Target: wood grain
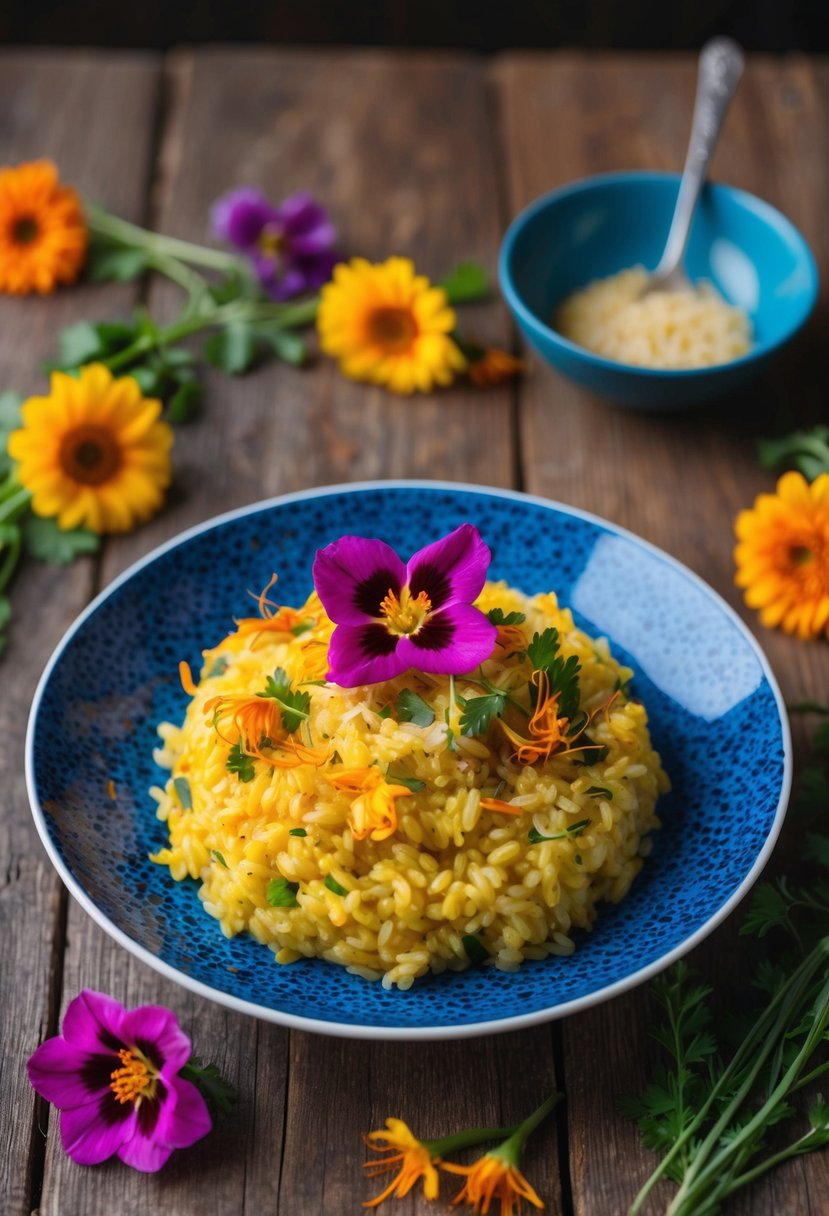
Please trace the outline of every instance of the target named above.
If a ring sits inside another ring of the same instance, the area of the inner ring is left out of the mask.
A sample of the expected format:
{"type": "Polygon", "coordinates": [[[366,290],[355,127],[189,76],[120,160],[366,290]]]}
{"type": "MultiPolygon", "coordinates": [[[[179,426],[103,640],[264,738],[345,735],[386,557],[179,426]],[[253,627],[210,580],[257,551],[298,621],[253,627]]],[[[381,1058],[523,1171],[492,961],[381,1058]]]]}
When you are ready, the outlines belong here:
{"type": "MultiPolygon", "coordinates": [[[[825,699],[829,681],[829,655],[825,646],[804,644],[761,629],[732,584],[733,517],[775,480],[756,463],[754,439],[816,418],[817,352],[827,344],[825,309],[820,308],[802,342],[762,381],[737,400],[689,414],[654,416],[615,408],[568,383],[539,361],[521,396],[521,447],[526,489],[585,508],[645,536],[695,569],[738,610],[764,646],[788,699],[825,699]]],[[[696,69],[687,57],[562,55],[509,57],[495,67],[512,215],[539,194],[572,179],[613,169],[680,169],[693,101],[696,69]]],[[[760,59],[750,62],[715,155],[711,176],[751,190],[780,208],[802,229],[826,273],[829,251],[818,199],[827,198],[827,69],[798,59],[780,64],[760,59]]],[[[642,1028],[649,1015],[643,993],[636,992],[564,1024],[574,1209],[577,1216],[624,1211],[655,1162],[639,1146],[637,1132],[614,1110],[613,1093],[637,1092],[653,1056],[642,1028]]],[[[826,1168],[811,1158],[791,1168],[787,1180],[756,1188],[733,1206],[753,1216],[820,1209],[826,1168]]],[[[715,969],[733,966],[733,927],[729,924],[691,958],[692,963],[715,969]]]]}
{"type": "MultiPolygon", "coordinates": [[[[29,563],[12,587],[14,618],[9,634],[9,651],[0,668],[0,859],[0,974],[4,985],[0,1010],[0,1099],[4,1129],[0,1142],[0,1210],[12,1216],[29,1216],[39,1191],[43,1144],[42,1131],[50,1121],[45,1107],[36,1103],[22,1065],[44,1035],[55,1031],[60,982],[66,896],[36,837],[24,789],[23,758],[27,711],[41,670],[59,637],[90,596],[94,585],[94,565],[82,560],[62,571],[29,563]]],[[[0,52],[0,165],[52,156],[65,179],[92,196],[109,188],[114,203],[126,217],[141,219],[147,190],[158,72],[154,58],[138,55],[12,53],[0,52]],[[123,139],[123,130],[134,132],[128,145],[123,139]]],[[[29,394],[43,392],[47,385],[40,364],[56,355],[56,333],[61,326],[91,314],[112,315],[131,306],[133,288],[64,289],[50,299],[0,299],[0,386],[29,394]]]]}

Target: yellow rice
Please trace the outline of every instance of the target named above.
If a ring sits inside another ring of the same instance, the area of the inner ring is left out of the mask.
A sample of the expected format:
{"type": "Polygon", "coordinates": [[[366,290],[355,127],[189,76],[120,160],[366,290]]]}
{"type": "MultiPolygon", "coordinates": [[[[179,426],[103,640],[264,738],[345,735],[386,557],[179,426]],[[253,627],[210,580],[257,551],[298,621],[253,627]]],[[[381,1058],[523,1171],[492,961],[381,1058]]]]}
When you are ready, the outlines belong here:
{"type": "MultiPolygon", "coordinates": [[[[310,715],[302,739],[330,747],[330,762],[281,770],[257,761],[253,779],[246,783],[225,768],[232,736],[203,713],[205,702],[221,694],[255,694],[278,667],[295,681],[324,680],[331,626],[314,594],[299,612],[315,625],[297,635],[242,628],[204,655],[203,673],[182,727],[163,722],[157,761],[172,772],[165,788],[152,789],[170,840],[154,857],[177,880],[196,878],[205,910],[228,937],[246,931],[272,950],[281,964],[316,955],[361,976],[406,990],[423,974],[469,967],[469,935],[475,936],[495,968],[512,972],[525,960],[573,952],[572,930],[591,926],[599,900],[618,901],[626,894],[648,850],[647,834],[658,825],[654,804],[669,784],[648,736],[646,709],[623,692],[631,673],[611,656],[606,639],[592,639],[578,629],[552,593],[529,598],[502,583],[487,583],[476,606],[526,613],[525,640],[553,625],[561,632],[561,654],[579,656],[582,710],[601,710],[620,686],[623,691],[589,726],[590,741],[607,750],[605,758],[584,766],[575,755],[518,764],[513,746],[494,722],[483,737],[462,736],[448,677],[408,673],[384,684],[345,689],[329,683],[308,684],[310,715]],[[348,819],[354,793],[330,785],[331,768],[359,769],[370,765],[424,784],[423,789],[397,799],[398,830],[386,840],[354,839],[348,819]],[[404,687],[416,691],[435,711],[429,727],[397,721],[393,703],[404,687]],[[298,886],[295,907],[272,907],[266,898],[270,882],[281,877],[298,886]],[[528,832],[555,835],[586,820],[586,829],[558,840],[530,844],[528,832]],[[482,809],[480,797],[495,797],[521,810],[517,815],[482,809]],[[181,797],[173,779],[184,778],[190,796],[181,797]],[[344,895],[325,885],[326,876],[345,891],[344,895]]],[[[496,684],[514,658],[489,659],[483,670],[496,684]]],[[[481,695],[473,675],[455,680],[458,697],[481,695]]]]}

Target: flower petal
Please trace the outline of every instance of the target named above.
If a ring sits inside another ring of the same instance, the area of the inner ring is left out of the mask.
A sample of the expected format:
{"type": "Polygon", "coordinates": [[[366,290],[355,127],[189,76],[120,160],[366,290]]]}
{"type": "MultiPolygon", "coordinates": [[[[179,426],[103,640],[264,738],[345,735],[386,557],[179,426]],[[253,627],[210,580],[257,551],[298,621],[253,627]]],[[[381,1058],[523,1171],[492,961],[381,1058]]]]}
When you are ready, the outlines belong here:
{"type": "Polygon", "coordinates": [[[153,1138],[158,1142],[176,1148],[188,1147],[209,1132],[213,1126],[205,1099],[194,1084],[177,1076],[169,1079],[167,1097],[160,1105],[157,1122],[153,1131],[153,1138]]]}
{"type": "Polygon", "coordinates": [[[173,1011],[163,1006],[145,1005],[127,1012],[122,1022],[122,1034],[128,1046],[136,1047],[152,1061],[159,1070],[165,1069],[177,1073],[188,1061],[192,1052],[192,1043],[181,1029],[173,1011]]]}
{"type": "Polygon", "coordinates": [[[27,1061],[27,1070],[30,1082],[39,1095],[60,1109],[80,1106],[97,1100],[102,1093],[108,1093],[111,1073],[120,1063],[115,1055],[93,1055],[60,1037],[46,1039],[27,1061]]]}
{"type": "Polygon", "coordinates": [[[468,673],[491,656],[497,640],[497,629],[482,612],[468,604],[452,604],[439,613],[433,614],[416,635],[400,638],[397,649],[398,658],[407,667],[413,667],[425,672],[458,675],[468,673]]]}
{"type": "Polygon", "coordinates": [[[461,601],[469,603],[478,596],[484,585],[491,558],[491,551],[473,525],[465,523],[443,538],[425,547],[412,556],[406,568],[406,578],[413,596],[417,596],[423,590],[429,598],[434,610],[461,601]]]}
{"type": "Polygon", "coordinates": [[[62,1034],[67,1041],[91,1052],[96,1052],[103,1048],[117,1053],[126,1043],[121,1033],[121,1023],[127,1012],[122,1005],[104,993],[85,989],[67,1006],[62,1025],[62,1034]]]}
{"type": "Polygon", "coordinates": [[[63,1110],[60,1119],[61,1138],[65,1152],[78,1164],[88,1165],[97,1164],[111,1157],[132,1134],[137,1121],[136,1108],[131,1102],[119,1104],[111,1093],[99,1103],[63,1110]]]}
{"type": "Polygon", "coordinates": [[[365,684],[377,683],[392,679],[404,672],[411,663],[402,659],[399,652],[401,639],[390,634],[383,626],[371,623],[358,626],[338,626],[333,633],[329,647],[329,668],[327,679],[344,687],[350,688],[365,684]]]}
{"type": "Polygon", "coordinates": [[[249,187],[242,187],[226,194],[218,199],[211,210],[212,227],[216,235],[242,250],[247,251],[254,248],[264,226],[279,219],[277,211],[260,191],[249,187]]]}
{"type": "Polygon", "coordinates": [[[378,617],[380,613],[380,604],[390,589],[398,595],[405,581],[406,568],[392,548],[383,541],[348,535],[316,552],[313,568],[314,585],[328,616],[337,624],[356,625],[378,617]]]}

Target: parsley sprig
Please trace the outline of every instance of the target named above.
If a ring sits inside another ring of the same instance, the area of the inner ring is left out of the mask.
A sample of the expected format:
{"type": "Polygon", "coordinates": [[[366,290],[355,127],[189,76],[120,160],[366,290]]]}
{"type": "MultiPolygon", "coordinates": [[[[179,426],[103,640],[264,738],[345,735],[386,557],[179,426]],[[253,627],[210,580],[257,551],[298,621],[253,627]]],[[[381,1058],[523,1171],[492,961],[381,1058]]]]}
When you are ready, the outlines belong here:
{"type": "MultiPolygon", "coordinates": [[[[663,1157],[629,1208],[629,1216],[641,1213],[652,1188],[663,1175],[679,1184],[667,1216],[716,1216],[729,1196],[785,1161],[829,1144],[829,1103],[812,1087],[829,1069],[829,883],[825,878],[799,886],[784,877],[757,887],[740,932],[764,940],[764,954],[753,968],[752,985],[760,994],[760,1007],[745,1020],[734,1047],[717,1040],[713,1028],[727,1025],[728,1019],[714,1004],[714,994],[681,962],[653,982],[652,991],[664,1014],[653,1034],[669,1057],[640,1096],[623,1100],[622,1108],[638,1121],[643,1142],[663,1157]],[[783,933],[786,947],[771,958],[764,939],[783,933]],[[777,1127],[774,1150],[765,1147],[768,1131],[777,1127]],[[804,1117],[801,1104],[793,1100],[810,1088],[804,1117]]],[[[823,861],[829,856],[829,837],[813,831],[812,856],[824,846],[823,861]]],[[[799,805],[803,815],[819,809],[807,799],[799,805]]],[[[796,707],[825,715],[825,707],[809,705],[796,707]]],[[[805,770],[826,778],[824,767],[805,770]]]]}
{"type": "MultiPolygon", "coordinates": [[[[549,627],[541,634],[535,633],[527,649],[527,655],[535,670],[546,672],[551,694],[559,693],[559,715],[571,719],[578,713],[580,692],[579,685],[580,664],[577,656],[571,655],[565,659],[560,653],[560,632],[554,627],[549,627]]],[[[531,696],[537,693],[535,686],[531,686],[531,696]]]]}
{"type": "Polygon", "coordinates": [[[292,689],[290,678],[282,668],[276,668],[272,676],[267,677],[265,689],[256,695],[262,698],[273,699],[279,707],[283,726],[288,733],[296,731],[309,716],[310,694],[292,689]]]}

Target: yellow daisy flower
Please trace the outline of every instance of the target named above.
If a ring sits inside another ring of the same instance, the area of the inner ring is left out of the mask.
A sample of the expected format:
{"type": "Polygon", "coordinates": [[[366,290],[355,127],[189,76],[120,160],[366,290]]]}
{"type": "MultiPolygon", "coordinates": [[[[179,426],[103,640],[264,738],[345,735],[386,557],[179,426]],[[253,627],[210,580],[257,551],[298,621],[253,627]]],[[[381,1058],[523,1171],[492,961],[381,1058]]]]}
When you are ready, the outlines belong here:
{"type": "Polygon", "coordinates": [[[174,438],[170,426],[159,420],[161,402],[143,397],[136,380],[128,376],[116,380],[104,365],[96,364],[83,368],[78,379],[60,372],[53,372],[49,396],[29,398],[21,408],[22,428],[11,433],[8,443],[8,454],[19,463],[18,479],[32,494],[32,509],[37,515],[56,518],[62,530],[83,526],[95,532],[126,532],[152,515],[160,506],[171,477],[170,449],[174,438]]]}
{"type": "Polygon", "coordinates": [[[775,493],[758,495],[753,508],[739,513],[735,525],[738,543],[733,554],[737,568],[735,583],[745,590],[744,598],[748,606],[759,610],[763,626],[780,628],[803,639],[812,639],[829,632],[829,473],[820,474],[810,485],[799,472],[788,472],[779,479],[775,493]]]}
{"type": "Polygon", "coordinates": [[[423,1178],[423,1192],[426,1200],[433,1200],[438,1196],[439,1180],[434,1158],[428,1143],[418,1140],[402,1120],[395,1118],[386,1118],[386,1130],[381,1129],[367,1134],[365,1139],[370,1148],[386,1156],[363,1163],[369,1177],[374,1178],[392,1171],[399,1162],[399,1171],[383,1191],[373,1199],[365,1202],[363,1206],[369,1208],[377,1206],[393,1194],[402,1199],[409,1192],[419,1179],[423,1178]]]}
{"type": "Polygon", "coordinates": [[[465,358],[451,336],[456,320],[443,289],[432,286],[427,278],[417,275],[411,260],[394,256],[382,264],[372,264],[359,257],[335,267],[333,280],[322,288],[317,323],[322,349],[337,359],[342,373],[350,378],[385,385],[396,393],[429,392],[436,385],[447,385],[466,365],[465,358]]]}
{"type": "Polygon", "coordinates": [[[60,183],[56,167],[49,161],[43,160],[0,169],[0,291],[13,294],[51,293],[58,283],[68,284],[76,279],[86,258],[87,232],[79,197],[73,189],[60,183]]]}

